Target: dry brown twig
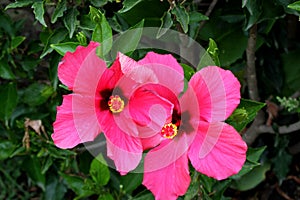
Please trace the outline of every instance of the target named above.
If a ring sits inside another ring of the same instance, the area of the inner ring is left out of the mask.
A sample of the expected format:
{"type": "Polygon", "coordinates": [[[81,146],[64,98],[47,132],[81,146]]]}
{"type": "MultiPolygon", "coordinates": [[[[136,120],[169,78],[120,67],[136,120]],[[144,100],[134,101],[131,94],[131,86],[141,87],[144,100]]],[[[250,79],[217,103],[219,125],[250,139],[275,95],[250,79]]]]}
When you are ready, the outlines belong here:
{"type": "Polygon", "coordinates": [[[31,128],[33,130],[40,136],[43,134],[46,139],[49,140],[49,139],[41,120],[32,120],[28,118],[25,118],[24,127],[25,127],[25,131],[24,136],[22,141],[23,143],[23,145],[26,149],[27,151],[30,147],[30,142],[29,129],[31,128]]]}

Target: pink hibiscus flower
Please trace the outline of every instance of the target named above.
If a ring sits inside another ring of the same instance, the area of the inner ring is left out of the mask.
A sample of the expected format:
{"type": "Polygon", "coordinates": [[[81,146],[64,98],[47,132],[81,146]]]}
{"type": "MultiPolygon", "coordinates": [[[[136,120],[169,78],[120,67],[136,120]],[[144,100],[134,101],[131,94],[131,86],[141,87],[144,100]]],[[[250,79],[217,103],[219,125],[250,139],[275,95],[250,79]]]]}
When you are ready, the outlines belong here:
{"type": "MultiPolygon", "coordinates": [[[[165,119],[171,116],[173,105],[167,100],[161,97],[154,92],[142,89],[143,83],[155,83],[161,80],[165,74],[156,75],[159,65],[166,65],[175,70],[178,79],[177,90],[183,87],[183,73],[181,68],[174,58],[169,55],[158,55],[154,53],[147,54],[143,61],[142,65],[124,55],[119,53],[117,58],[110,68],[107,68],[105,62],[96,56],[96,49],[99,44],[92,41],[87,47],[78,47],[74,53],[67,52],[58,68],[58,76],[62,83],[66,85],[73,93],[64,96],[62,105],[57,108],[57,115],[52,136],[55,145],[61,148],[72,148],[81,143],[94,140],[102,131],[105,135],[107,144],[107,154],[114,162],[118,171],[122,174],[126,174],[127,172],[136,168],[141,159],[143,150],[142,142],[140,138],[140,130],[148,130],[148,136],[153,135],[164,126],[165,119]]],[[[161,81],[168,85],[167,81],[163,80],[161,81]]]]}
{"type": "Polygon", "coordinates": [[[245,161],[246,157],[247,146],[237,131],[231,126],[223,122],[232,113],[239,103],[240,99],[240,86],[239,82],[230,71],[214,66],[209,66],[194,74],[188,84],[189,88],[178,101],[174,95],[166,88],[150,85],[148,89],[159,91],[159,94],[174,104],[172,117],[168,119],[160,133],[150,141],[144,140],[143,145],[147,146],[155,144],[160,144],[149,151],[145,157],[144,168],[144,176],[143,183],[154,195],[157,200],[166,199],[171,200],[185,194],[190,184],[189,168],[188,164],[189,160],[194,168],[199,172],[219,180],[227,178],[232,175],[238,173],[245,161]]]}

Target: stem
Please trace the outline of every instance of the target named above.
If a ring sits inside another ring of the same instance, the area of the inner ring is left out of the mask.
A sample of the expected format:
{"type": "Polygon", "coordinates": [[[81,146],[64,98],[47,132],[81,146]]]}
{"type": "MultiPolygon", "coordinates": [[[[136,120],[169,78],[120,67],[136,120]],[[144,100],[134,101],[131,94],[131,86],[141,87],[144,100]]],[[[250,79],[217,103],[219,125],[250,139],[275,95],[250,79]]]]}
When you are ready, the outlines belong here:
{"type": "Polygon", "coordinates": [[[247,82],[250,99],[257,101],[260,101],[259,92],[258,94],[257,79],[256,73],[255,58],[256,43],[257,35],[257,26],[255,23],[250,29],[250,30],[247,47],[246,51],[247,61],[246,73],[247,75],[247,82]]]}
{"type": "MultiPolygon", "coordinates": [[[[246,52],[247,61],[246,74],[246,80],[247,82],[250,99],[257,101],[260,101],[259,92],[258,94],[257,79],[256,73],[255,58],[256,43],[257,35],[257,24],[255,24],[250,28],[249,33],[249,35],[247,47],[246,52]]],[[[243,135],[243,138],[248,145],[250,145],[253,143],[260,133],[259,131],[259,127],[263,124],[265,120],[263,111],[259,111],[251,126],[249,128],[243,135]]]]}

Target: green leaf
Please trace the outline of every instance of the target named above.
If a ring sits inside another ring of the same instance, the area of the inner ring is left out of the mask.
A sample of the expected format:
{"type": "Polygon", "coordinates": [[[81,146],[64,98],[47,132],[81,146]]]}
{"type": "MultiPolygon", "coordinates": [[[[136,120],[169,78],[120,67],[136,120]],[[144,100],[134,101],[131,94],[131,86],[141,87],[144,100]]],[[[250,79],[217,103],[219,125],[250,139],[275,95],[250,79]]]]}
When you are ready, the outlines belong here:
{"type": "Polygon", "coordinates": [[[204,67],[208,66],[212,66],[216,65],[212,58],[208,52],[209,51],[205,51],[204,53],[202,51],[200,52],[204,54],[202,55],[198,56],[200,57],[200,60],[197,66],[197,71],[198,71],[204,67]]]}
{"type": "Polygon", "coordinates": [[[7,61],[3,59],[1,60],[0,61],[0,77],[4,79],[9,79],[7,80],[15,79],[15,76],[10,67],[7,61]]]}
{"type": "Polygon", "coordinates": [[[242,169],[236,174],[230,177],[231,179],[238,180],[245,175],[253,170],[255,167],[260,166],[260,163],[254,163],[247,161],[246,161],[242,167],[242,169]]]}
{"type": "Polygon", "coordinates": [[[68,32],[66,31],[68,30],[62,29],[58,29],[54,31],[47,39],[47,41],[44,48],[42,53],[40,57],[41,58],[42,58],[53,51],[54,50],[50,47],[51,45],[52,44],[57,44],[59,43],[66,38],[68,32]]]}
{"type": "Polygon", "coordinates": [[[297,1],[293,3],[288,5],[288,8],[293,9],[299,11],[300,11],[300,1],[297,1]]]}
{"type": "Polygon", "coordinates": [[[189,15],[189,22],[192,23],[197,23],[201,21],[208,20],[210,19],[205,15],[201,13],[196,11],[193,11],[188,13],[189,15]]]}
{"type": "Polygon", "coordinates": [[[16,36],[18,37],[14,37],[11,42],[11,48],[12,50],[18,47],[26,38],[27,37],[20,36],[16,36]]]}
{"type": "Polygon", "coordinates": [[[14,145],[11,141],[0,141],[0,152],[1,152],[0,156],[0,160],[4,160],[10,157],[14,152],[17,147],[18,146],[14,145]]]}
{"type": "Polygon", "coordinates": [[[64,198],[65,193],[67,192],[67,188],[66,187],[64,183],[63,185],[63,180],[61,179],[57,176],[50,176],[48,177],[47,178],[46,185],[46,189],[44,197],[45,200],[63,200],[64,198]]]}
{"type": "Polygon", "coordinates": [[[262,154],[266,148],[266,146],[263,147],[255,148],[248,147],[247,154],[247,159],[241,170],[240,170],[238,174],[231,176],[232,179],[237,179],[237,180],[244,176],[246,174],[253,170],[255,167],[260,166],[260,163],[258,162],[262,154]]]}
{"type": "Polygon", "coordinates": [[[285,85],[285,90],[290,90],[293,92],[298,91],[300,88],[300,68],[294,66],[299,66],[300,64],[300,60],[299,58],[300,52],[299,48],[298,50],[288,52],[281,55],[282,61],[283,70],[284,74],[285,85]]]}
{"type": "Polygon", "coordinates": [[[64,42],[66,43],[52,44],[49,46],[54,49],[56,51],[61,55],[63,56],[67,53],[65,52],[74,52],[77,46],[80,45],[79,43],[75,42],[64,42]]]}
{"type": "Polygon", "coordinates": [[[24,169],[32,180],[44,191],[45,191],[45,180],[46,182],[45,176],[43,173],[42,175],[41,164],[36,156],[28,156],[28,158],[26,159],[24,159],[23,165],[24,169]]]}
{"type": "Polygon", "coordinates": [[[96,24],[95,30],[94,31],[92,35],[92,40],[100,43],[101,44],[97,49],[97,54],[102,58],[111,50],[112,46],[113,39],[112,36],[112,30],[109,24],[106,19],[105,15],[98,10],[90,6],[90,14],[92,19],[96,24]]]}
{"type": "Polygon", "coordinates": [[[99,195],[98,199],[96,200],[114,200],[114,198],[111,194],[107,193],[105,194],[103,194],[99,195]]]}
{"type": "Polygon", "coordinates": [[[292,155],[288,153],[286,149],[280,149],[278,153],[275,158],[272,159],[272,164],[273,162],[274,166],[273,170],[280,182],[281,182],[286,178],[288,173],[289,173],[290,169],[290,165],[292,162],[293,157],[292,155]]]}
{"type": "Polygon", "coordinates": [[[172,15],[173,13],[176,17],[176,19],[180,24],[182,28],[184,33],[187,33],[188,32],[189,16],[187,12],[184,7],[180,6],[175,6],[172,11],[172,15]]]}
{"type": "Polygon", "coordinates": [[[248,39],[241,30],[235,29],[237,30],[231,29],[222,39],[218,40],[216,40],[218,44],[219,54],[220,64],[221,62],[222,66],[227,66],[231,64],[237,60],[242,57],[246,49],[248,39]],[[233,43],[234,40],[234,45],[233,43]]]}
{"type": "Polygon", "coordinates": [[[171,17],[171,13],[169,12],[165,12],[163,16],[160,20],[161,20],[161,24],[157,34],[156,37],[156,38],[160,38],[163,35],[172,27],[173,23],[173,21],[171,17]]]}
{"type": "Polygon", "coordinates": [[[69,38],[72,38],[76,28],[78,22],[77,21],[77,16],[79,15],[79,11],[75,8],[72,8],[68,10],[66,15],[63,20],[64,24],[67,29],[69,33],[69,38]]]}
{"type": "Polygon", "coordinates": [[[34,0],[19,0],[19,1],[17,0],[16,2],[9,4],[5,7],[5,11],[7,9],[13,8],[17,8],[24,7],[30,5],[34,3],[34,0]]]}
{"type": "Polygon", "coordinates": [[[45,174],[52,165],[53,164],[53,160],[52,157],[48,157],[44,163],[43,164],[41,173],[44,174],[45,174]]]}
{"type": "Polygon", "coordinates": [[[139,195],[135,197],[134,196],[134,200],[154,200],[153,194],[151,193],[147,193],[145,194],[139,195]]]}
{"type": "Polygon", "coordinates": [[[289,136],[276,134],[274,145],[274,149],[276,149],[276,157],[275,157],[271,159],[273,166],[273,170],[279,180],[280,184],[286,177],[289,171],[291,162],[293,158],[292,155],[287,152],[287,148],[290,142],[290,140],[289,136]]]}
{"type": "Polygon", "coordinates": [[[99,154],[96,158],[94,158],[91,164],[90,169],[90,174],[93,180],[98,184],[102,186],[106,185],[108,182],[110,178],[110,173],[106,162],[102,155],[103,154],[99,154]]]}
{"type": "Polygon", "coordinates": [[[55,23],[59,17],[62,17],[64,12],[67,10],[67,5],[66,0],[63,0],[59,1],[52,15],[51,19],[51,23],[55,23]]]}
{"type": "Polygon", "coordinates": [[[123,187],[123,190],[126,191],[127,194],[131,194],[137,187],[141,185],[143,178],[143,174],[141,173],[128,173],[127,175],[123,176],[122,175],[120,179],[120,183],[123,187]]]}
{"type": "Polygon", "coordinates": [[[108,0],[92,0],[90,1],[93,6],[97,7],[101,7],[108,3],[108,0]]]}
{"type": "Polygon", "coordinates": [[[256,167],[253,170],[238,179],[234,180],[233,179],[232,186],[233,188],[238,190],[241,191],[246,191],[255,187],[260,183],[266,179],[265,174],[271,167],[271,165],[267,163],[264,164],[256,167]]]}
{"type": "Polygon", "coordinates": [[[33,10],[34,9],[33,11],[35,15],[35,19],[39,21],[43,26],[47,27],[47,26],[44,20],[44,14],[45,10],[44,9],[44,5],[42,1],[40,2],[35,2],[32,6],[33,10]]]}
{"type": "Polygon", "coordinates": [[[34,83],[32,84],[26,88],[22,97],[23,102],[31,106],[37,106],[42,104],[46,102],[50,96],[54,93],[54,89],[50,86],[45,84],[39,83],[34,83]]]}
{"type": "Polygon", "coordinates": [[[220,60],[219,62],[218,52],[219,50],[216,43],[213,39],[210,38],[209,41],[209,46],[207,50],[207,51],[212,58],[216,66],[220,66],[220,60]]]}
{"type": "Polygon", "coordinates": [[[138,45],[142,35],[144,23],[144,20],[143,20],[137,24],[126,31],[117,38],[114,42],[112,48],[112,57],[115,58],[117,54],[117,52],[121,52],[125,54],[129,54],[133,52],[136,48],[138,45]]]}
{"type": "Polygon", "coordinates": [[[191,80],[190,79],[195,73],[195,69],[191,67],[190,66],[183,63],[179,64],[182,66],[184,72],[184,76],[187,80],[191,80]]]}
{"type": "Polygon", "coordinates": [[[265,151],[266,147],[267,146],[262,146],[264,147],[254,148],[249,147],[247,151],[247,160],[254,163],[257,162],[258,162],[259,159],[264,151],[265,151]]]}
{"type": "Polygon", "coordinates": [[[256,102],[251,100],[241,99],[238,109],[244,110],[243,111],[243,113],[246,112],[246,116],[245,114],[241,115],[242,118],[236,117],[233,115],[235,114],[234,112],[232,117],[231,115],[226,121],[233,126],[239,132],[243,130],[246,126],[248,124],[254,119],[258,111],[264,107],[265,105],[264,103],[256,102]]]}
{"type": "Polygon", "coordinates": [[[83,197],[89,196],[93,194],[93,192],[85,189],[85,187],[82,187],[85,185],[85,181],[81,177],[77,176],[70,175],[62,173],[60,173],[60,175],[65,181],[68,187],[78,195],[78,196],[83,197]]]}
{"type": "Polygon", "coordinates": [[[143,1],[144,0],[124,0],[123,4],[123,8],[119,11],[119,13],[123,13],[128,11],[132,8],[139,3],[143,1]]]}
{"type": "Polygon", "coordinates": [[[7,120],[11,115],[17,104],[18,100],[17,90],[16,85],[15,83],[7,83],[9,84],[4,84],[0,86],[0,119],[7,120]]]}

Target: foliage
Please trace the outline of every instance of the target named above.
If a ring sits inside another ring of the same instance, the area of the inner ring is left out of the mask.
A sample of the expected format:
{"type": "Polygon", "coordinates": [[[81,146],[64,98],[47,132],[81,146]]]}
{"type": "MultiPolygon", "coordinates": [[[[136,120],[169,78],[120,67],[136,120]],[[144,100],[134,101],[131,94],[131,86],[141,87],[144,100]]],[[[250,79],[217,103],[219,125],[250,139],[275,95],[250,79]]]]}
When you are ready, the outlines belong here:
{"type": "MultiPolygon", "coordinates": [[[[68,51],[74,51],[78,45],[85,45],[92,40],[102,44],[97,53],[109,63],[113,60],[118,50],[136,59],[141,58],[145,53],[146,49],[137,49],[142,33],[142,27],[157,27],[156,38],[166,37],[167,30],[172,29],[190,37],[208,49],[196,69],[182,61],[186,79],[211,60],[218,65],[235,73],[242,85],[242,99],[240,105],[227,121],[241,133],[246,130],[254,119],[258,111],[264,108],[265,104],[248,100],[247,86],[244,82],[246,63],[246,53],[249,29],[255,24],[259,25],[256,48],[256,60],[258,82],[261,99],[269,99],[273,96],[286,96],[277,100],[289,111],[283,114],[289,120],[274,120],[274,126],[287,125],[300,119],[293,111],[299,112],[299,99],[292,99],[288,97],[300,89],[299,79],[299,61],[298,57],[300,49],[299,30],[299,1],[285,0],[267,0],[219,1],[210,14],[204,14],[211,8],[197,1],[187,0],[168,1],[152,0],[126,0],[122,1],[108,0],[45,0],[41,1],[29,0],[13,0],[0,3],[0,152],[0,199],[97,199],[101,200],[120,199],[153,199],[152,194],[141,185],[143,174],[133,173],[121,177],[115,170],[107,167],[105,155],[99,154],[95,159],[82,145],[70,150],[57,149],[50,138],[53,129],[51,124],[55,121],[56,107],[61,104],[62,95],[69,93],[57,80],[57,66],[62,56],[68,51]],[[120,33],[116,46],[112,37],[120,33]],[[296,28],[288,26],[291,22],[296,28]]],[[[231,190],[246,191],[254,188],[265,180],[267,171],[273,171],[281,183],[286,177],[293,159],[288,150],[289,144],[299,142],[299,136],[284,136],[277,134],[259,138],[247,152],[247,160],[240,173],[222,181],[217,181],[195,171],[191,172],[192,182],[185,196],[179,199],[227,199],[231,190]]],[[[160,52],[162,49],[151,49],[160,52]]]]}

